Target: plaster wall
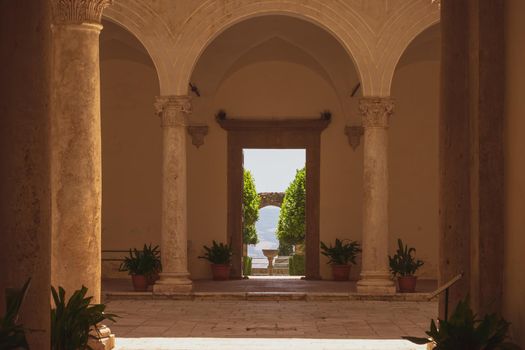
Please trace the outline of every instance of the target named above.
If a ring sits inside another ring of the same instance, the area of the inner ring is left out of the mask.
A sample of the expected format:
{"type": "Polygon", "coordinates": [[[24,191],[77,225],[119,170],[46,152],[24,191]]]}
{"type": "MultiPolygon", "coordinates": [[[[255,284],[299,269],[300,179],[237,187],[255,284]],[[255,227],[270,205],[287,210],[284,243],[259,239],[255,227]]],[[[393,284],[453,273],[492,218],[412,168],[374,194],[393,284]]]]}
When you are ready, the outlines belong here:
{"type": "Polygon", "coordinates": [[[523,151],[525,147],[525,121],[523,117],[525,113],[525,105],[523,98],[525,91],[525,68],[522,63],[525,56],[525,26],[521,14],[525,13],[525,2],[518,0],[509,0],[506,4],[506,102],[505,106],[506,110],[505,159],[506,213],[505,260],[504,276],[503,315],[512,325],[512,331],[514,338],[521,346],[525,348],[525,277],[523,270],[525,259],[523,252],[525,245],[525,237],[523,233],[525,204],[523,200],[525,193],[525,155],[523,151]]]}
{"type": "MultiPolygon", "coordinates": [[[[203,146],[197,148],[188,141],[188,252],[190,273],[194,279],[210,277],[208,264],[199,258],[203,244],[210,244],[211,239],[226,241],[226,134],[213,119],[218,109],[225,109],[230,117],[317,118],[325,108],[332,112],[333,120],[321,137],[321,240],[327,242],[340,238],[361,239],[362,201],[362,146],[353,151],[344,133],[344,127],[361,122],[356,108],[359,97],[349,98],[350,92],[357,82],[357,75],[351,61],[335,40],[313,25],[298,20],[273,22],[274,33],[263,19],[254,24],[231,30],[217,38],[201,57],[191,79],[199,88],[202,97],[193,96],[193,113],[189,121],[207,124],[210,129],[203,146]]],[[[160,240],[161,129],[152,107],[154,96],[159,94],[153,64],[145,61],[140,46],[119,37],[101,48],[102,91],[103,173],[103,249],[126,249],[151,242],[157,244],[160,240]]],[[[437,259],[437,120],[438,54],[439,39],[428,35],[424,40],[417,40],[401,61],[394,79],[393,96],[396,100],[396,111],[391,121],[390,142],[391,253],[399,236],[417,248],[419,257],[428,260],[421,277],[435,278],[437,259]]],[[[321,274],[323,278],[330,278],[330,270],[321,257],[321,274]]],[[[110,36],[118,29],[107,26],[101,37],[110,36]]],[[[353,278],[358,278],[358,267],[353,270],[353,278]]]]}

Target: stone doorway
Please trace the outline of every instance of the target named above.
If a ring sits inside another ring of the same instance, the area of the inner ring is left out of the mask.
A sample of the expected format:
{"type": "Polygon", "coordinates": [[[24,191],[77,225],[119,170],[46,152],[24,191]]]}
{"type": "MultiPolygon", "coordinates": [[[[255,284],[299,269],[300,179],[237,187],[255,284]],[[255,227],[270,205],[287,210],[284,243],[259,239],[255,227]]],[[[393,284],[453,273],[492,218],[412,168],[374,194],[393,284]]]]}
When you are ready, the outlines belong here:
{"type": "Polygon", "coordinates": [[[233,249],[232,278],[242,278],[242,260],[243,252],[242,229],[242,202],[241,197],[243,178],[243,149],[249,148],[264,149],[306,149],[306,248],[305,279],[320,279],[319,260],[320,188],[320,135],[330,122],[330,118],[312,119],[286,119],[280,120],[258,119],[240,119],[218,118],[219,125],[228,132],[227,140],[227,224],[228,240],[231,244],[233,249]]]}

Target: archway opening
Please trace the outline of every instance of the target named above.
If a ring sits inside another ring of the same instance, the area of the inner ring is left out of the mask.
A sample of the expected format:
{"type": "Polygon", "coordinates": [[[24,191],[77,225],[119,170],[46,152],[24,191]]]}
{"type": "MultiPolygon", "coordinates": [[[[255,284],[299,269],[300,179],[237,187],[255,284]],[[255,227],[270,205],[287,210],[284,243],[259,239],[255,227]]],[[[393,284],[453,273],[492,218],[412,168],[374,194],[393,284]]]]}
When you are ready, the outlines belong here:
{"type": "Polygon", "coordinates": [[[305,173],[306,153],[304,149],[243,149],[244,182],[243,189],[243,244],[246,248],[243,252],[243,276],[304,276],[305,272],[304,255],[304,248],[306,241],[305,199],[307,190],[305,173]]]}
{"type": "Polygon", "coordinates": [[[137,38],[123,27],[111,21],[103,20],[103,28],[100,37],[102,170],[102,287],[104,292],[112,290],[129,291],[133,290],[129,273],[119,271],[119,265],[132,248],[142,249],[145,244],[160,245],[161,184],[162,152],[160,121],[154,116],[152,106],[156,96],[160,93],[158,77],[153,61],[147,51],[137,38]]]}

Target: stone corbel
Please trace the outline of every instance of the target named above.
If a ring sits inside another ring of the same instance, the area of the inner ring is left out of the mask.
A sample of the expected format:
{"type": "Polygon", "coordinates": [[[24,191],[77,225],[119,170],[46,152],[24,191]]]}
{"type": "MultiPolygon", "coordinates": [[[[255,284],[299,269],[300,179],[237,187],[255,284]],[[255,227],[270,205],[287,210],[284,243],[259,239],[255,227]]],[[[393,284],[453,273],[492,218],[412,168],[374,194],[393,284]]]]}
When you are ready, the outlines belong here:
{"type": "Polygon", "coordinates": [[[189,125],[187,128],[188,134],[191,136],[192,140],[192,144],[198,148],[204,144],[204,139],[207,134],[208,134],[209,128],[207,125],[189,125]]]}
{"type": "Polygon", "coordinates": [[[353,150],[355,151],[360,144],[361,140],[362,135],[363,136],[364,132],[364,128],[361,126],[346,126],[345,129],[345,133],[348,137],[348,141],[353,150]]]}

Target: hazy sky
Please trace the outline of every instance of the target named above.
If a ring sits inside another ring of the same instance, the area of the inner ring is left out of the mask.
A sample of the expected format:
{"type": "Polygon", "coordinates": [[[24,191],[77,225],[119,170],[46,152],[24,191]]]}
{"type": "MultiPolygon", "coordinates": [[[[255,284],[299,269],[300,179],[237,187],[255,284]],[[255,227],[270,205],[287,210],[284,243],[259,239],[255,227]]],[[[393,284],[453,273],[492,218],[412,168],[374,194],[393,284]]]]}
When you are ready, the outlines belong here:
{"type": "Polygon", "coordinates": [[[244,149],[244,168],[251,171],[255,181],[257,192],[284,192],[295,176],[296,170],[304,167],[305,163],[305,149],[244,149]]]}

